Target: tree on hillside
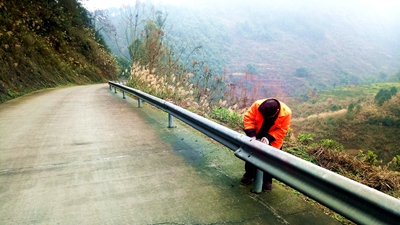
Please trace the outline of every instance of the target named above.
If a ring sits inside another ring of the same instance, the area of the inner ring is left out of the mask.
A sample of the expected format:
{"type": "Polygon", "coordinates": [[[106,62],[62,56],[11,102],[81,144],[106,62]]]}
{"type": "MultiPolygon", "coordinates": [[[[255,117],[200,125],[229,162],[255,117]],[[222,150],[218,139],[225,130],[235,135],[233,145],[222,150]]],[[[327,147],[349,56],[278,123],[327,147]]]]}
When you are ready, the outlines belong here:
{"type": "Polygon", "coordinates": [[[135,40],[133,40],[129,47],[130,58],[134,64],[135,63],[148,68],[153,73],[161,76],[165,75],[168,77],[173,74],[179,77],[180,76],[187,72],[187,68],[180,62],[179,57],[172,48],[169,47],[168,42],[164,37],[164,32],[163,27],[165,19],[160,11],[156,12],[156,20],[148,19],[143,29],[135,40]]]}
{"type": "Polygon", "coordinates": [[[114,50],[116,55],[117,54],[131,61],[133,60],[131,54],[135,52],[129,48],[133,47],[132,42],[136,40],[140,40],[141,36],[144,31],[146,25],[146,21],[149,20],[158,21],[155,11],[153,7],[146,7],[145,3],[138,0],[136,0],[135,5],[125,5],[119,9],[120,21],[119,19],[118,24],[112,23],[106,23],[108,24],[101,23],[96,25],[96,29],[102,29],[98,26],[106,25],[107,28],[105,28],[100,32],[106,33],[112,43],[116,46],[114,50]]]}
{"type": "Polygon", "coordinates": [[[119,69],[118,76],[120,77],[129,78],[131,71],[131,65],[132,65],[131,61],[127,60],[127,59],[122,57],[118,57],[117,60],[119,69]]]}
{"type": "Polygon", "coordinates": [[[302,78],[307,77],[309,76],[309,72],[307,68],[303,66],[301,67],[296,68],[295,75],[296,77],[300,77],[302,78]]]}
{"type": "Polygon", "coordinates": [[[140,35],[139,39],[133,41],[134,45],[129,45],[134,49],[129,49],[131,54],[131,58],[132,58],[134,62],[138,62],[142,65],[148,65],[149,70],[153,72],[153,69],[161,69],[162,60],[166,58],[162,55],[167,52],[165,50],[166,46],[163,46],[162,40],[163,36],[163,32],[161,27],[155,21],[151,20],[147,20],[145,25],[144,32],[140,35]]]}
{"type": "Polygon", "coordinates": [[[111,37],[115,34],[116,30],[115,26],[112,24],[109,18],[107,10],[96,10],[92,13],[88,13],[88,18],[90,18],[90,23],[89,21],[88,27],[92,28],[94,31],[96,40],[101,44],[106,47],[107,47],[107,50],[111,52],[103,37],[103,34],[105,34],[109,37],[111,37]]]}
{"type": "Polygon", "coordinates": [[[381,106],[385,101],[389,100],[392,96],[391,92],[390,91],[385,89],[381,89],[377,94],[375,97],[375,101],[381,106]]]}
{"type": "Polygon", "coordinates": [[[142,40],[138,38],[138,39],[132,41],[131,45],[129,47],[129,53],[131,60],[129,61],[138,62],[139,62],[140,65],[146,65],[147,61],[147,60],[143,59],[145,58],[145,48],[142,40]]]}
{"type": "Polygon", "coordinates": [[[392,96],[396,95],[398,90],[397,89],[396,87],[392,87],[390,90],[390,92],[392,96]]]}

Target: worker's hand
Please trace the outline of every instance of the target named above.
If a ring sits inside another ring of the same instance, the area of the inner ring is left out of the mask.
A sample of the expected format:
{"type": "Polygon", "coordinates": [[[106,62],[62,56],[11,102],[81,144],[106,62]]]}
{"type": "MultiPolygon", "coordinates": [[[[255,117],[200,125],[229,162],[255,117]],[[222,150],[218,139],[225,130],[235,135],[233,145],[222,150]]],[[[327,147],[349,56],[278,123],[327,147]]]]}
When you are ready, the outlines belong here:
{"type": "Polygon", "coordinates": [[[268,145],[269,144],[269,140],[265,137],[262,137],[260,141],[268,145]]]}
{"type": "Polygon", "coordinates": [[[256,140],[256,137],[254,136],[252,137],[251,138],[251,139],[256,140]]]}

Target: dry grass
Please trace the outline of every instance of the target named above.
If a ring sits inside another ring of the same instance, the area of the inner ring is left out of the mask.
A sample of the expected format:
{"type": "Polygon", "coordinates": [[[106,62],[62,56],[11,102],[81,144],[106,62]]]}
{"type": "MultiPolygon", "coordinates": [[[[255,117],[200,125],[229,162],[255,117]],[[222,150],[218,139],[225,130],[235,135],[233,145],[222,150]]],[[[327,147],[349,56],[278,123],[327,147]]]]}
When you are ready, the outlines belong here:
{"type": "MultiPolygon", "coordinates": [[[[222,87],[215,87],[212,89],[191,83],[190,79],[194,74],[188,73],[181,75],[159,75],[153,70],[149,70],[147,66],[142,66],[137,63],[134,63],[131,68],[131,73],[127,83],[127,85],[155,96],[162,99],[173,102],[177,105],[195,112],[200,115],[208,117],[210,116],[210,112],[215,108],[225,108],[232,112],[238,112],[239,115],[243,114],[249,105],[255,100],[253,95],[248,94],[242,89],[246,88],[239,85],[234,88],[223,88],[223,82],[220,83],[222,87]],[[223,89],[224,93],[221,94],[222,98],[217,98],[215,93],[217,89],[223,89]],[[241,96],[237,94],[241,92],[241,96]]],[[[223,81],[223,78],[217,78],[223,81]]]]}
{"type": "Polygon", "coordinates": [[[326,117],[341,115],[346,114],[347,110],[348,109],[340,109],[342,110],[334,111],[324,112],[316,114],[313,114],[305,118],[304,117],[302,118],[299,117],[291,119],[294,121],[299,122],[300,122],[312,119],[319,119],[328,118],[326,117]]]}
{"type": "Polygon", "coordinates": [[[375,166],[368,163],[360,160],[353,156],[350,156],[343,152],[339,151],[332,150],[321,147],[312,148],[309,152],[312,156],[316,158],[320,166],[327,169],[338,173],[344,176],[352,179],[358,182],[383,192],[399,192],[400,186],[400,172],[392,171],[388,169],[390,163],[385,166],[375,166]]]}
{"type": "Polygon", "coordinates": [[[130,77],[127,84],[128,85],[145,92],[165,100],[170,101],[179,106],[198,112],[203,112],[205,113],[211,111],[211,104],[208,97],[210,90],[206,89],[200,90],[188,81],[193,74],[188,73],[184,75],[178,76],[173,74],[169,76],[165,75],[161,76],[157,76],[154,71],[150,71],[146,66],[141,66],[138,64],[133,64],[130,77]],[[197,102],[195,98],[195,96],[199,97],[197,102]]]}

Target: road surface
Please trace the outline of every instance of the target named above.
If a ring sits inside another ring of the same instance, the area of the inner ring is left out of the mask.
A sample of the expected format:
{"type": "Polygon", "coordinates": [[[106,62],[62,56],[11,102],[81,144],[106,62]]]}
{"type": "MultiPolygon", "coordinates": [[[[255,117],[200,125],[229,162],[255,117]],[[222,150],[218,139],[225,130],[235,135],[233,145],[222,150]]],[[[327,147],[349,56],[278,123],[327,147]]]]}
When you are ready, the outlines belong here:
{"type": "Polygon", "coordinates": [[[110,91],[107,84],[67,87],[36,92],[0,105],[0,224],[337,224],[337,222],[299,198],[291,191],[281,185],[274,184],[274,188],[270,193],[254,194],[250,192],[251,187],[238,185],[243,171],[244,163],[233,155],[231,151],[216,143],[197,131],[175,119],[176,128],[168,128],[168,114],[145,104],[139,109],[136,101],[130,98],[122,99],[121,94],[110,91]]]}

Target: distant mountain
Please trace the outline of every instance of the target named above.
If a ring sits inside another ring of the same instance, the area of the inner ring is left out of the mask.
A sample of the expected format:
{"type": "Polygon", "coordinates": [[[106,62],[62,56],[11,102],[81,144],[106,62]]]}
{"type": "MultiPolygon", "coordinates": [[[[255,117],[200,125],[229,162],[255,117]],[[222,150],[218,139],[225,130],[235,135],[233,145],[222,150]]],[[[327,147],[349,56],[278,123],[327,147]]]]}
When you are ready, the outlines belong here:
{"type": "MultiPolygon", "coordinates": [[[[268,96],[301,96],[313,90],[321,90],[343,85],[362,84],[388,80],[390,76],[400,70],[400,17],[395,9],[379,12],[370,6],[352,1],[317,1],[313,0],[293,1],[288,0],[278,1],[262,1],[258,0],[240,1],[209,1],[203,0],[177,5],[155,5],[155,10],[160,10],[167,19],[164,30],[166,38],[178,44],[177,51],[182,51],[183,55],[181,59],[189,64],[193,60],[205,61],[215,73],[239,76],[246,71],[256,75],[268,96]],[[201,46],[201,50],[189,55],[196,46],[201,46]]],[[[112,9],[113,20],[118,21],[118,10],[112,9]]]]}

